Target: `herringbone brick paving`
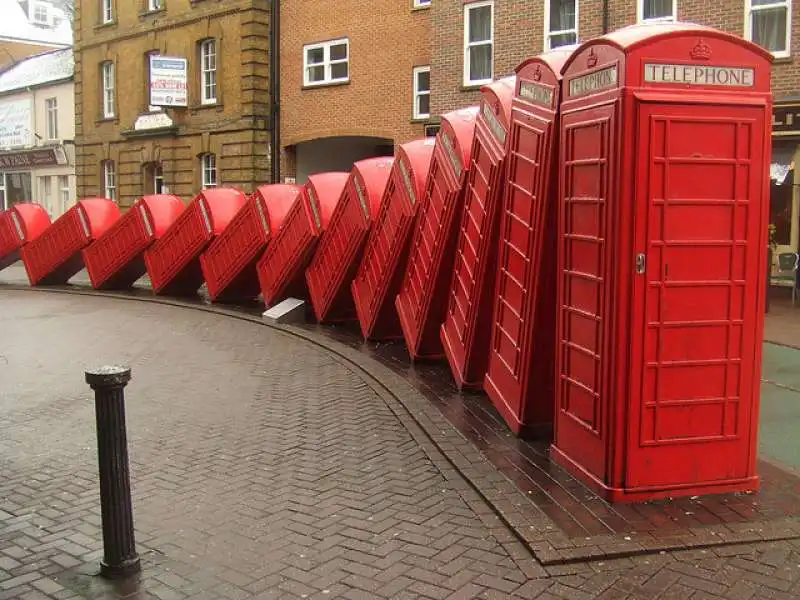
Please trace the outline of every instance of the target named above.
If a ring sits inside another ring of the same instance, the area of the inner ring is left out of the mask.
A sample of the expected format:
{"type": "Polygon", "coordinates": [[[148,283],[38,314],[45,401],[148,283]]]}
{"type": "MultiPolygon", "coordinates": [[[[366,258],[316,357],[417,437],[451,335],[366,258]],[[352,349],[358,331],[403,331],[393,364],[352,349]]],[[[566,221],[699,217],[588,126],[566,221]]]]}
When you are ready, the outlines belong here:
{"type": "Polygon", "coordinates": [[[463,480],[394,415],[391,409],[364,380],[327,353],[275,331],[207,313],[134,302],[2,290],[0,294],[0,600],[7,598],[405,598],[800,598],[800,545],[797,541],[726,547],[552,567],[541,567],[463,480]],[[113,588],[86,574],[101,556],[92,402],[81,372],[87,366],[108,360],[132,364],[135,374],[127,393],[136,529],[144,566],[142,581],[113,588]]]}

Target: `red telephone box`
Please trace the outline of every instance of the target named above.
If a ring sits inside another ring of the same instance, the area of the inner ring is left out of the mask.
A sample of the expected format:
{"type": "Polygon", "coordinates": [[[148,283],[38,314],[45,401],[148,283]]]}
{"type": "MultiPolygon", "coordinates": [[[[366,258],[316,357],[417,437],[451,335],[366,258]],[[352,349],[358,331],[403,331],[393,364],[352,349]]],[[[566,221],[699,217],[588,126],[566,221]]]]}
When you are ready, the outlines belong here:
{"type": "Polygon", "coordinates": [[[83,250],[84,261],[93,287],[97,289],[130,289],[146,272],[144,257],[145,250],[164,234],[167,228],[176,220],[185,206],[179,197],[171,195],[149,195],[140,199],[107,231],[95,242],[83,250]]]}
{"type": "Polygon", "coordinates": [[[405,270],[411,233],[416,217],[418,200],[423,194],[436,138],[431,137],[406,143],[400,146],[379,209],[372,226],[361,263],[351,286],[354,302],[362,333],[365,339],[387,340],[402,337],[402,332],[394,304],[405,270]]]}
{"type": "Polygon", "coordinates": [[[285,217],[283,226],[267,248],[257,265],[258,276],[262,293],[266,306],[271,306],[290,296],[301,298],[306,298],[305,270],[314,254],[319,238],[326,229],[350,174],[341,172],[329,172],[311,175],[303,189],[303,193],[285,217]]]}
{"type": "Polygon", "coordinates": [[[767,248],[771,112],[770,53],[731,34],[696,25],[678,23],[628,27],[582,44],[563,67],[560,176],[558,336],[554,459],[614,502],[757,489],[756,459],[767,248]]]}
{"type": "Polygon", "coordinates": [[[279,229],[286,214],[302,193],[302,186],[290,184],[261,185],[250,197],[245,205],[231,221],[225,231],[213,241],[200,257],[201,266],[211,300],[225,302],[255,299],[260,293],[256,264],[270,240],[279,229]]]}
{"type": "Polygon", "coordinates": [[[350,291],[350,284],[359,265],[372,220],[378,212],[394,159],[382,157],[366,159],[355,163],[336,207],[331,217],[329,225],[306,271],[306,278],[311,304],[318,322],[341,322],[356,319],[355,307],[350,291]]]}
{"type": "Polygon", "coordinates": [[[577,46],[558,48],[523,62],[516,68],[517,80],[511,115],[503,206],[501,211],[494,304],[490,320],[489,357],[483,388],[514,433],[524,435],[531,426],[552,425],[554,407],[553,390],[555,342],[556,278],[556,236],[558,152],[558,110],[560,99],[561,67],[577,46]]]}
{"type": "Polygon", "coordinates": [[[21,255],[31,285],[52,285],[65,284],[72,277],[85,267],[81,250],[105,233],[116,221],[120,215],[119,207],[111,200],[104,198],[86,198],[79,201],[46,229],[34,240],[22,247],[21,255]]]}
{"type": "Polygon", "coordinates": [[[418,210],[418,218],[411,244],[406,270],[395,303],[407,348],[412,359],[439,358],[443,352],[438,329],[444,318],[449,283],[452,272],[457,220],[455,215],[460,215],[463,205],[465,184],[468,173],[478,107],[472,106],[442,115],[425,191],[418,210]]]}
{"type": "Polygon", "coordinates": [[[0,271],[19,260],[21,247],[39,237],[51,224],[50,217],[42,206],[34,203],[14,204],[10,209],[0,212],[0,271]]]}
{"type": "Polygon", "coordinates": [[[199,257],[212,241],[223,232],[236,214],[245,204],[247,197],[243,192],[232,188],[212,188],[204,190],[197,195],[159,240],[154,243],[145,253],[145,262],[154,293],[158,295],[195,295],[204,282],[199,257]]]}
{"type": "Polygon", "coordinates": [[[498,219],[505,181],[506,144],[511,118],[511,107],[517,77],[511,76],[497,81],[482,88],[465,192],[464,207],[459,218],[455,257],[445,316],[440,332],[443,349],[458,388],[482,389],[488,359],[492,304],[496,267],[498,219]]]}

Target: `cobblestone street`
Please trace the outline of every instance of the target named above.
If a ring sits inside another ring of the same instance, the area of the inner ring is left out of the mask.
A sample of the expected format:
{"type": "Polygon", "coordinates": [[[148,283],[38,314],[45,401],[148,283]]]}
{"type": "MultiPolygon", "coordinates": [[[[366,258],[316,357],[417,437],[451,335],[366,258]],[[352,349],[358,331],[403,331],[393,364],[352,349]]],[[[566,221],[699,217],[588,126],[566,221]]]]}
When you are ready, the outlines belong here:
{"type": "MultiPolygon", "coordinates": [[[[210,312],[130,300],[0,289],[0,599],[145,598],[494,598],[787,599],[800,597],[800,539],[738,544],[548,566],[541,564],[488,504],[392,398],[340,356],[281,331],[210,312]],[[131,365],[134,378],[126,390],[135,526],[143,567],[142,579],[113,587],[94,575],[102,555],[93,400],[82,374],[86,367],[109,362],[131,365]]],[[[470,446],[463,459],[474,464],[486,463],[478,449],[470,446]]],[[[455,429],[442,426],[441,434],[461,439],[455,429]]]]}

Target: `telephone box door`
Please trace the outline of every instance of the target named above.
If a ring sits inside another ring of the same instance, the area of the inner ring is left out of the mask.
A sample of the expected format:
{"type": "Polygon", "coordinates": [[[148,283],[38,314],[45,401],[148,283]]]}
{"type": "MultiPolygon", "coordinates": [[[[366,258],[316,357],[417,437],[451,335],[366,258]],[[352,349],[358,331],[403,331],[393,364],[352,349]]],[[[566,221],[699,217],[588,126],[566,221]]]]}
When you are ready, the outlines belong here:
{"type": "Polygon", "coordinates": [[[522,378],[532,370],[523,363],[525,355],[523,348],[530,344],[533,332],[528,318],[531,312],[525,308],[534,301],[531,291],[524,286],[530,279],[529,273],[538,257],[531,256],[528,250],[532,246],[530,238],[541,235],[541,216],[534,212],[539,206],[543,206],[549,199],[531,202],[530,198],[541,199],[546,178],[537,175],[540,168],[550,168],[550,162],[545,155],[552,147],[553,124],[535,116],[515,111],[511,128],[509,145],[507,186],[500,224],[500,244],[498,260],[497,307],[494,313],[493,334],[491,341],[491,352],[497,359],[493,366],[497,367],[491,374],[491,384],[507,409],[521,421],[522,408],[520,403],[524,396],[522,378]]]}
{"type": "Polygon", "coordinates": [[[706,481],[745,478],[750,471],[749,425],[751,421],[753,386],[759,385],[759,375],[746,367],[755,363],[757,348],[755,326],[756,320],[761,248],[755,247],[764,223],[761,206],[750,201],[762,196],[765,106],[658,104],[639,104],[635,225],[637,265],[634,287],[634,332],[642,332],[633,340],[629,426],[629,449],[625,487],[665,487],[689,481],[706,481]],[[690,458],[702,453],[702,462],[690,458]]]}
{"type": "Polygon", "coordinates": [[[616,170],[618,104],[614,102],[562,115],[562,148],[561,175],[563,187],[560,211],[559,294],[559,323],[556,421],[558,449],[565,452],[590,473],[601,479],[606,477],[612,398],[608,389],[609,351],[611,301],[611,283],[607,280],[613,266],[612,240],[615,191],[614,174],[616,170]]]}

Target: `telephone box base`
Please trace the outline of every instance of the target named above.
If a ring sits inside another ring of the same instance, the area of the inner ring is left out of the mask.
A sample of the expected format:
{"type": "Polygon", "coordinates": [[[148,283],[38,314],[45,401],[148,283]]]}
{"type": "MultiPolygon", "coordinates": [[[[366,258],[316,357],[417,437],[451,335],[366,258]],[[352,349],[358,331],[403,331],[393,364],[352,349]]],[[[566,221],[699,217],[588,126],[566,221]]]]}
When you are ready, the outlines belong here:
{"type": "Polygon", "coordinates": [[[756,475],[740,479],[726,480],[693,484],[678,485],[662,488],[624,488],[610,487],[577,464],[553,444],[550,447],[550,459],[588,487],[602,498],[611,503],[636,503],[669,498],[692,496],[713,495],[740,492],[757,492],[760,487],[760,477],[756,475]]]}
{"type": "Polygon", "coordinates": [[[503,400],[497,401],[502,395],[490,378],[486,376],[483,389],[491,401],[492,405],[506,423],[515,436],[526,439],[553,440],[553,425],[552,412],[537,416],[526,422],[521,421],[518,414],[511,409],[503,400]]]}
{"type": "Polygon", "coordinates": [[[483,378],[479,379],[474,379],[470,377],[463,372],[463,366],[459,361],[454,350],[451,346],[449,337],[443,333],[440,336],[442,344],[444,356],[449,363],[451,372],[458,391],[483,391],[483,378]]]}

